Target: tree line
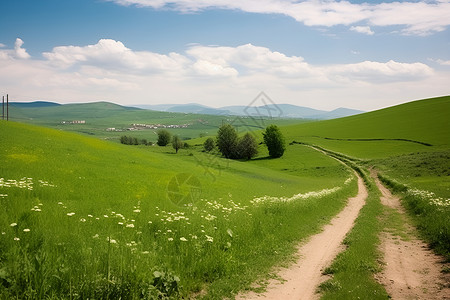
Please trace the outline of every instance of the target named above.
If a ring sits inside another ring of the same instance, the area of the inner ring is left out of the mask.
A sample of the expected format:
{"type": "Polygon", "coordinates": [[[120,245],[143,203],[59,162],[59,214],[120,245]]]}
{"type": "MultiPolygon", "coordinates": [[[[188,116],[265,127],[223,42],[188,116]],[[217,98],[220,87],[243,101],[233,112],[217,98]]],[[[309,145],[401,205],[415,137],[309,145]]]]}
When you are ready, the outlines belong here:
{"type": "MultiPolygon", "coordinates": [[[[240,138],[235,128],[230,124],[224,124],[219,129],[215,139],[211,137],[206,140],[203,145],[205,151],[209,152],[213,150],[217,147],[220,152],[225,158],[232,159],[250,159],[258,154],[258,144],[255,137],[251,134],[247,133],[240,138]]],[[[281,157],[284,153],[285,149],[285,140],[279,128],[275,125],[269,125],[263,133],[264,144],[267,146],[270,157],[275,158],[281,157]]]]}
{"type": "MultiPolygon", "coordinates": [[[[257,155],[259,145],[254,136],[248,132],[240,138],[237,131],[231,124],[224,124],[219,129],[216,138],[209,137],[203,144],[204,151],[210,152],[217,148],[220,153],[226,158],[231,159],[250,159],[257,155]]],[[[284,137],[279,129],[276,125],[269,125],[263,133],[263,143],[267,146],[270,157],[275,158],[281,157],[286,149],[284,137]]],[[[180,149],[190,147],[187,143],[183,142],[181,138],[177,135],[172,136],[170,132],[164,129],[157,131],[158,138],[156,144],[159,146],[166,146],[171,143],[177,154],[180,149]]],[[[123,136],[119,139],[122,144],[133,145],[152,145],[152,142],[149,142],[145,139],[138,139],[134,137],[123,136]]]]}

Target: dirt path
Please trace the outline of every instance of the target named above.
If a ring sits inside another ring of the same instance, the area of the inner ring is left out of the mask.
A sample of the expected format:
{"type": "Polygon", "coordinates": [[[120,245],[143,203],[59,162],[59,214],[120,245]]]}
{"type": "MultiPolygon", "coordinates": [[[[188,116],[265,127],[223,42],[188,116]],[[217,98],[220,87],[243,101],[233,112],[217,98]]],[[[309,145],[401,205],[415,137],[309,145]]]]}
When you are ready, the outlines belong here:
{"type": "MultiPolygon", "coordinates": [[[[428,247],[425,243],[419,240],[410,233],[404,232],[410,237],[406,240],[385,231],[381,236],[381,240],[380,249],[383,255],[384,266],[383,271],[376,276],[378,281],[385,286],[386,290],[393,299],[450,299],[450,274],[443,274],[440,272],[443,266],[441,262],[443,259],[435,255],[428,247]]],[[[372,171],[372,176],[376,183],[382,194],[381,201],[384,205],[395,209],[399,212],[404,215],[405,211],[401,205],[399,199],[391,194],[390,191],[383,186],[377,177],[376,173],[372,171]]],[[[412,226],[407,224],[407,230],[411,232],[415,230],[412,226]]],[[[408,223],[407,218],[403,219],[408,223]]]]}
{"type": "Polygon", "coordinates": [[[333,218],[330,224],[326,225],[321,233],[315,235],[308,241],[298,249],[298,253],[299,260],[287,269],[283,269],[278,275],[286,281],[283,284],[278,281],[270,280],[266,293],[258,294],[253,292],[243,295],[238,295],[235,299],[281,299],[285,300],[294,299],[315,299],[320,297],[315,293],[319,284],[326,279],[322,274],[322,270],[331,264],[333,260],[342,249],[342,242],[344,238],[353,226],[355,220],[364,204],[368,194],[367,190],[361,177],[358,174],[358,192],[357,196],[350,198],[346,206],[337,216],[333,218]]]}

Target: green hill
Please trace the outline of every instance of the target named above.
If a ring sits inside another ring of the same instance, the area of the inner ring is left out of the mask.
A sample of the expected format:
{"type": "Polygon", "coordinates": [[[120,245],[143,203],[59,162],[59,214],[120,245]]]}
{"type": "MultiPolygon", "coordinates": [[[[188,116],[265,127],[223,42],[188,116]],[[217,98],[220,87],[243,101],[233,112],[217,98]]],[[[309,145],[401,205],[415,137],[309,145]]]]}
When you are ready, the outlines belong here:
{"type": "Polygon", "coordinates": [[[344,118],[332,120],[288,126],[284,128],[288,141],[306,142],[315,144],[354,156],[367,159],[374,158],[379,158],[419,151],[434,151],[450,148],[450,123],[449,119],[450,111],[450,96],[416,101],[380,110],[344,118]]]}

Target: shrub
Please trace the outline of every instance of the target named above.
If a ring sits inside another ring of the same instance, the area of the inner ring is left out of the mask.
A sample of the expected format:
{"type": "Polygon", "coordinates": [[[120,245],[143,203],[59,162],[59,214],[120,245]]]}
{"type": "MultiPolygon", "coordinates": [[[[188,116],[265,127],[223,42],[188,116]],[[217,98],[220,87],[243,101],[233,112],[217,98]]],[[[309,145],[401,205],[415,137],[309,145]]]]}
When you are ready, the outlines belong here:
{"type": "Polygon", "coordinates": [[[283,136],[281,132],[277,126],[275,125],[269,125],[266,129],[264,133],[263,131],[264,142],[268,148],[269,154],[272,158],[277,158],[281,157],[284,153],[285,149],[285,141],[283,136]]]}
{"type": "Polygon", "coordinates": [[[215,147],[215,143],[214,139],[210,137],[211,138],[209,138],[204,142],[203,146],[205,151],[208,152],[212,151],[215,147]]]}
{"type": "Polygon", "coordinates": [[[219,150],[222,154],[224,156],[227,158],[235,158],[236,150],[238,142],[238,137],[237,133],[235,129],[232,125],[228,124],[224,124],[219,128],[217,138],[217,146],[219,150]]]}
{"type": "Polygon", "coordinates": [[[258,152],[258,145],[254,136],[249,133],[246,133],[239,141],[237,148],[236,158],[243,158],[250,159],[255,156],[258,152]]]}
{"type": "Polygon", "coordinates": [[[180,137],[176,135],[174,136],[173,137],[172,142],[172,146],[175,150],[177,154],[178,152],[178,150],[182,148],[183,148],[184,144],[184,142],[179,138],[180,137]]]}
{"type": "Polygon", "coordinates": [[[171,140],[171,133],[166,130],[162,129],[157,132],[158,136],[157,145],[160,146],[165,146],[169,144],[171,140]]]}

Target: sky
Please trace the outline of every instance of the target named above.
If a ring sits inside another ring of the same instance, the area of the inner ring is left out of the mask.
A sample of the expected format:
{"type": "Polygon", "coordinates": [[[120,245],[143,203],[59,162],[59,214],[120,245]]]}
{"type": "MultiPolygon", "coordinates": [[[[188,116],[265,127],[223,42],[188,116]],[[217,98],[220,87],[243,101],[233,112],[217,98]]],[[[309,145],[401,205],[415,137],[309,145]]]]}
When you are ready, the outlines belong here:
{"type": "Polygon", "coordinates": [[[369,1],[293,0],[1,0],[0,6],[0,96],[9,94],[10,100],[24,102],[40,100],[62,103],[108,101],[124,105],[149,104],[196,103],[216,107],[231,105],[248,105],[263,91],[275,103],[285,103],[327,110],[344,107],[369,111],[423,98],[450,95],[450,0],[369,1]]]}

